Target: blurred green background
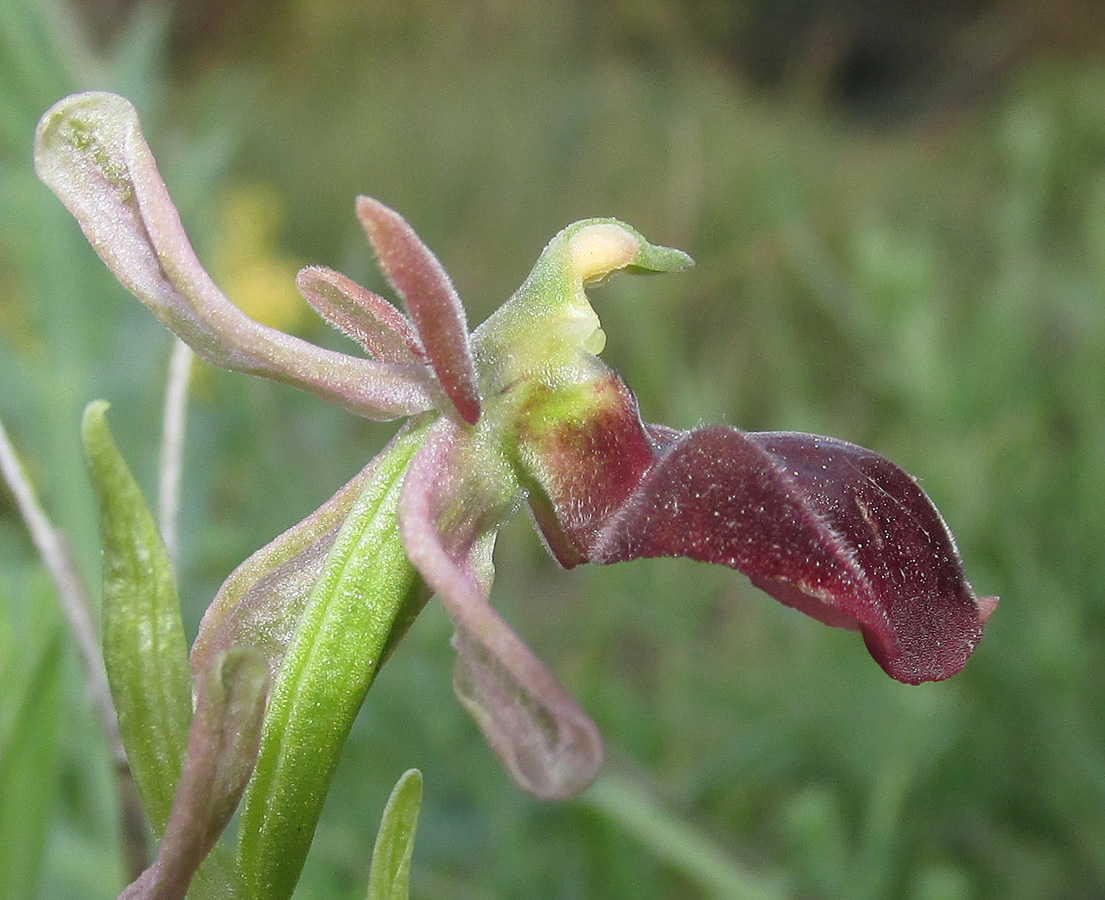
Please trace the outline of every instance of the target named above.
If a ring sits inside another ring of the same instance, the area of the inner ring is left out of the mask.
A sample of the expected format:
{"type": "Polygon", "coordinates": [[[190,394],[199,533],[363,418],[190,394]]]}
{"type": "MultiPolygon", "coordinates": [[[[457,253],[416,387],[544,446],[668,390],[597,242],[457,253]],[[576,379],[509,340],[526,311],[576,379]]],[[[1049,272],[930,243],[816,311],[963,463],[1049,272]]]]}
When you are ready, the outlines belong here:
{"type": "MultiPolygon", "coordinates": [[[[69,533],[92,584],[97,581],[97,531],[77,438],[81,408],[106,397],[120,444],[152,497],[169,335],[106,273],[58,202],[32,175],[33,124],[51,103],[75,89],[110,88],[131,97],[200,255],[232,298],[268,322],[343,348],[298,299],[291,281],[297,265],[323,263],[383,291],[352,211],[356,193],[370,193],[403,212],[449,269],[475,324],[511,293],[554,231],[581,216],[614,215],[698,259],[688,275],[618,280],[592,293],[609,339],[605,355],[635,389],[647,419],[685,428],[705,421],[833,434],[877,449],[919,477],[954,529],[975,588],[1003,598],[976,656],[952,682],[910,688],[887,680],[853,634],[828,629],[774,603],[729,570],[669,560],[560,573],[522,517],[500,538],[495,602],[590,711],[609,743],[608,776],[578,802],[543,805],[512,788],[450,692],[449,623],[432,603],[380,677],[350,739],[297,897],[363,897],[372,838],[391,783],[410,765],[425,772],[425,801],[413,869],[415,898],[512,898],[1099,898],[1105,895],[1105,246],[1105,17],[1095,1],[910,3],[623,0],[619,2],[196,0],[141,7],[118,1],[8,0],[0,6],[0,411],[54,520],[69,533]]],[[[113,897],[123,885],[110,766],[55,602],[7,492],[0,490],[0,777],[0,895],[21,898],[113,897]]],[[[186,450],[180,577],[190,629],[234,564],[315,507],[384,444],[394,427],[361,422],[292,389],[198,367],[186,450]]]]}

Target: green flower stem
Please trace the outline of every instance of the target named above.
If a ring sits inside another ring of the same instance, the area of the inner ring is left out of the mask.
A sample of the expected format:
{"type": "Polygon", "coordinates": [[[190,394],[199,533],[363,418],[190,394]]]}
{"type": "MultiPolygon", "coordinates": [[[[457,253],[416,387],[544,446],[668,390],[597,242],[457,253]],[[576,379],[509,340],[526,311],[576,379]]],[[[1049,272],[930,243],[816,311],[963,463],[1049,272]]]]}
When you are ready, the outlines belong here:
{"type": "Polygon", "coordinates": [[[343,525],[310,596],[277,675],[264,724],[258,761],[245,797],[239,829],[238,866],[250,898],[273,900],[290,897],[298,880],[343,743],[388,648],[395,628],[403,626],[428,597],[428,590],[407,559],[396,524],[399,499],[407,466],[423,440],[428,420],[414,421],[381,457],[359,500],[343,525]]]}
{"type": "Polygon", "coordinates": [[[743,868],[723,849],[702,833],[667,810],[648,792],[629,778],[607,773],[599,778],[580,799],[606,819],[636,839],[658,857],[700,885],[709,896],[731,900],[782,900],[792,895],[785,884],[777,878],[755,874],[743,868]]]}
{"type": "Polygon", "coordinates": [[[163,413],[162,439],[159,457],[158,502],[158,524],[171,564],[177,563],[178,540],[177,531],[182,476],[189,380],[193,369],[194,351],[177,338],[174,344],[169,366],[163,413]]]}

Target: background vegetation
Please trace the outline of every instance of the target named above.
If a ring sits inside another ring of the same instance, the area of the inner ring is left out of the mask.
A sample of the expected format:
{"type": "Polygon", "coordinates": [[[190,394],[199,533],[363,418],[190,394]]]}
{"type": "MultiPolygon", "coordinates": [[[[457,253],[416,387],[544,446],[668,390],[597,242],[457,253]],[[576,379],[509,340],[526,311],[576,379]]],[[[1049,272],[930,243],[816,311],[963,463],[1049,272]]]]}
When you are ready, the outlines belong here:
{"type": "MultiPolygon", "coordinates": [[[[449,624],[433,603],[381,675],[349,744],[298,896],[347,899],[362,891],[378,816],[393,780],[410,765],[425,772],[425,799],[413,870],[413,896],[457,900],[536,898],[1096,898],[1105,895],[1105,303],[1105,35],[1095,4],[1060,3],[1036,21],[1028,3],[964,3],[950,20],[908,4],[873,17],[859,4],[716,4],[672,1],[541,4],[293,0],[137,8],[105,0],[73,9],[42,0],[16,0],[0,10],[0,411],[50,509],[95,583],[98,539],[77,439],[80,409],[95,397],[110,399],[119,442],[152,496],[168,336],[107,274],[29,164],[33,124],[50,103],[76,88],[112,88],[132,98],[200,253],[233,298],[265,319],[316,340],[337,342],[295,297],[292,272],[313,261],[383,289],[353,215],[353,196],[368,192],[404,212],[447,266],[477,323],[514,289],[555,230],[584,215],[614,215],[699,260],[689,275],[622,280],[594,292],[612,361],[638,393],[648,419],[687,428],[703,421],[834,434],[875,448],[917,475],[951,523],[977,589],[1003,597],[976,657],[954,681],[912,689],[887,680],[851,634],[829,630],[773,603],[730,571],[672,561],[559,573],[523,519],[501,537],[496,602],[589,709],[609,743],[608,777],[575,803],[543,805],[512,788],[450,693],[449,624]]],[[[56,604],[7,494],[0,492],[0,872],[0,893],[13,898],[113,897],[123,885],[110,768],[56,604]]],[[[292,390],[202,367],[196,374],[187,451],[180,573],[191,628],[231,567],[326,498],[384,443],[393,429],[355,420],[292,390]]]]}

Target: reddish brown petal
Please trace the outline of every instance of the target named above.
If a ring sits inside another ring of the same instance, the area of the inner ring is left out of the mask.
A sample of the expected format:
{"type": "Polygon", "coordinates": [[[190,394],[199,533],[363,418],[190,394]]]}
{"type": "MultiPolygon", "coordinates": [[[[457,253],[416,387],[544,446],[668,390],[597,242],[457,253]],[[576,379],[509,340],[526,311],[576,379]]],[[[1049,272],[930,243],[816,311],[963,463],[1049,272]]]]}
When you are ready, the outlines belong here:
{"type": "Polygon", "coordinates": [[[641,423],[633,395],[613,372],[578,389],[589,393],[553,401],[537,392],[519,420],[518,441],[531,508],[553,554],[565,567],[587,562],[606,564],[642,557],[683,556],[736,568],[775,598],[830,625],[861,630],[873,656],[893,678],[912,683],[945,678],[958,671],[972,653],[997,598],[974,598],[950,533],[935,507],[910,476],[881,456],[846,442],[793,433],[746,433],[734,428],[710,427],[688,433],[641,423]]]}
{"type": "Polygon", "coordinates": [[[910,683],[947,678],[961,669],[980,638],[986,616],[996,600],[975,600],[951,536],[935,507],[910,476],[881,456],[842,441],[793,433],[750,434],[718,425],[688,433],[648,472],[631,498],[586,550],[588,561],[603,564],[641,557],[681,556],[730,566],[748,575],[755,584],[782,601],[832,625],[859,628],[873,656],[893,678],[910,683]]]}
{"type": "Polygon", "coordinates": [[[423,364],[425,357],[411,322],[384,298],[366,289],[342,274],[324,267],[312,266],[302,269],[297,275],[296,284],[303,296],[320,315],[336,328],[355,340],[376,359],[382,362],[413,365],[423,364]]]}
{"type": "Polygon", "coordinates": [[[357,212],[370,242],[376,250],[381,268],[405,302],[425,351],[443,389],[463,419],[474,425],[480,414],[480,400],[477,380],[463,307],[444,268],[411,227],[399,214],[374,199],[362,196],[357,199],[357,212]]]}

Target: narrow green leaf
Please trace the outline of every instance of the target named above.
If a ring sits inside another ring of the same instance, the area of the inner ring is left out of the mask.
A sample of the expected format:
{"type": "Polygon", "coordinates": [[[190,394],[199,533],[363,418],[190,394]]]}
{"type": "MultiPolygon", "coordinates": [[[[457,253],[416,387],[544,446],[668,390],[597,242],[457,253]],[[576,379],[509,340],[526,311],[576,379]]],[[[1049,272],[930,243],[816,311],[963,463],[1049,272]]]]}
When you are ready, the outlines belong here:
{"type": "Polygon", "coordinates": [[[298,880],[342,746],[385,653],[397,623],[412,606],[425,600],[426,589],[406,557],[398,532],[397,509],[404,474],[426,431],[416,426],[400,434],[382,456],[336,538],[298,622],[276,677],[265,720],[258,763],[245,795],[239,827],[238,865],[250,898],[280,900],[290,897],[298,880]]]}
{"type": "Polygon", "coordinates": [[[11,900],[28,900],[35,896],[49,819],[48,811],[56,777],[54,769],[59,715],[59,699],[61,642],[56,634],[43,650],[24,687],[23,696],[5,744],[0,747],[0,881],[5,897],[11,900]]]}
{"type": "Polygon", "coordinates": [[[409,893],[410,866],[422,795],[422,775],[417,769],[411,769],[402,775],[393,789],[385,809],[373,852],[367,896],[367,900],[407,900],[409,893]]]}
{"type": "Polygon", "coordinates": [[[103,603],[101,621],[105,665],[124,745],[139,794],[156,833],[160,836],[168,820],[183,762],[192,714],[190,667],[174,579],[167,553],[158,535],[154,520],[130,471],[114,443],[105,419],[107,404],[99,400],[86,409],[83,425],[85,451],[100,510],[103,551],[103,603]]]}

